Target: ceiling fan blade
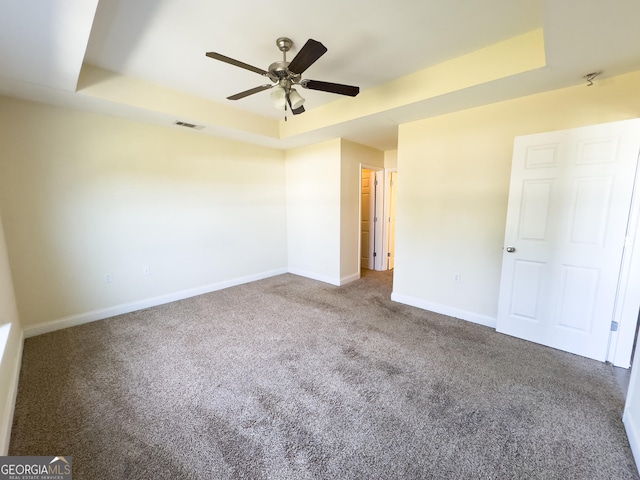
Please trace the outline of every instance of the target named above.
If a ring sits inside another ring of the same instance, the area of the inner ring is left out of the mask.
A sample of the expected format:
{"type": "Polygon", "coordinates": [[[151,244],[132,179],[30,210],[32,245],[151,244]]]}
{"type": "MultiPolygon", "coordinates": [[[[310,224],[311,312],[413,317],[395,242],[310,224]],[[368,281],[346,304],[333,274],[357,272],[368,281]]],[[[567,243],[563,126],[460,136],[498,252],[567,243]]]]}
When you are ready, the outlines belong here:
{"type": "Polygon", "coordinates": [[[261,75],[267,75],[268,72],[264,70],[245,63],[226,56],[220,54],[215,52],[207,52],[206,56],[232,65],[252,71],[261,75]]]}
{"type": "Polygon", "coordinates": [[[296,74],[301,74],[324,54],[327,52],[327,48],[321,43],[310,38],[289,64],[288,70],[296,74]]]}
{"type": "Polygon", "coordinates": [[[360,91],[359,87],[341,84],[312,80],[303,80],[300,84],[303,88],[350,96],[355,97],[360,91]]]}
{"type": "Polygon", "coordinates": [[[248,96],[262,91],[273,87],[273,85],[265,84],[239,93],[231,96],[227,97],[228,100],[237,100],[248,96]]]}

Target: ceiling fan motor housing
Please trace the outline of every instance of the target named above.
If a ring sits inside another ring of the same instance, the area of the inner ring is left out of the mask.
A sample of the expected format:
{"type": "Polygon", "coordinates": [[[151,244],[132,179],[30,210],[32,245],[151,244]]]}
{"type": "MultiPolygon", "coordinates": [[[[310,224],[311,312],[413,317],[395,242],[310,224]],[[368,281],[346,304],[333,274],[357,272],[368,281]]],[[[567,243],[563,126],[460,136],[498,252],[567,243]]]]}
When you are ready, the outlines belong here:
{"type": "Polygon", "coordinates": [[[270,65],[267,75],[269,79],[287,90],[294,84],[299,84],[302,76],[289,71],[288,68],[290,62],[284,61],[278,61],[280,62],[275,62],[270,65]]]}
{"type": "Polygon", "coordinates": [[[284,61],[273,62],[269,67],[268,76],[272,81],[276,82],[280,79],[288,77],[290,73],[287,68],[290,62],[284,61]]]}
{"type": "Polygon", "coordinates": [[[291,85],[299,82],[301,75],[292,73],[288,69],[290,62],[286,62],[286,53],[290,50],[293,45],[293,41],[287,37],[280,37],[276,40],[276,44],[281,52],[283,52],[283,59],[284,60],[272,63],[269,67],[267,75],[273,82],[278,82],[282,86],[286,88],[290,87],[291,85]]]}

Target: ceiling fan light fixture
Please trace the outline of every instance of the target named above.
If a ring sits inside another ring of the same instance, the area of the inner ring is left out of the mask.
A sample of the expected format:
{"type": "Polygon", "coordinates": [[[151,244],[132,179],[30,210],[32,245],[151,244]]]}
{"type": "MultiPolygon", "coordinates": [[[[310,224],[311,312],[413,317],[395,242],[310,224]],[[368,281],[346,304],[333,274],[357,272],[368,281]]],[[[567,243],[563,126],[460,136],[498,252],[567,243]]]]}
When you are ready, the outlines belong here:
{"type": "Polygon", "coordinates": [[[300,107],[304,104],[305,100],[296,90],[292,88],[290,91],[289,95],[289,99],[291,103],[291,108],[295,110],[296,109],[300,107]]]}
{"type": "Polygon", "coordinates": [[[284,110],[286,105],[286,92],[284,88],[280,86],[275,87],[270,95],[270,97],[275,108],[279,109],[284,110]]]}

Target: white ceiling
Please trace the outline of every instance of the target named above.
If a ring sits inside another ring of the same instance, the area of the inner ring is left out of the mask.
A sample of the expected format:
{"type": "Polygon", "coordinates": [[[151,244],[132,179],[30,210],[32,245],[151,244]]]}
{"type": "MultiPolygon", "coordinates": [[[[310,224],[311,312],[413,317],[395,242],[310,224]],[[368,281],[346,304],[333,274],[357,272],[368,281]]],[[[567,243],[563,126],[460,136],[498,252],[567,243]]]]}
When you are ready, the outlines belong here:
{"type": "MultiPolygon", "coordinates": [[[[287,36],[293,40],[295,49],[288,56],[289,61],[309,38],[321,41],[329,51],[304,73],[305,78],[357,85],[365,89],[541,26],[541,12],[538,0],[486,0],[477,3],[466,0],[427,1],[405,0],[325,0],[315,3],[308,2],[272,1],[229,2],[157,0],[101,0],[85,58],[86,62],[114,71],[141,78],[223,103],[228,96],[265,83],[260,75],[204,57],[206,51],[215,51],[266,70],[270,64],[282,58],[275,42],[278,37],[287,36]],[[457,23],[459,28],[450,28],[457,23]]],[[[235,107],[279,119],[283,114],[272,107],[267,91],[235,102],[235,107]]],[[[305,91],[309,109],[335,99],[332,94],[305,91]]]]}
{"type": "MultiPolygon", "coordinates": [[[[83,63],[173,89],[278,121],[284,114],[271,106],[268,90],[234,102],[225,97],[265,83],[263,76],[205,57],[205,52],[212,50],[264,69],[282,57],[275,44],[276,37],[289,36],[295,43],[289,61],[309,37],[322,42],[329,51],[306,71],[303,77],[360,86],[362,91],[459,56],[542,27],[548,67],[526,75],[519,75],[458,94],[422,102],[324,128],[286,140],[256,138],[237,130],[230,133],[223,128],[206,128],[203,132],[284,148],[339,135],[381,149],[395,149],[398,123],[517,96],[583,83],[582,76],[590,71],[603,70],[603,77],[640,69],[640,31],[635,23],[640,16],[640,1],[556,0],[325,0],[313,3],[282,1],[213,2],[204,0],[33,0],[26,1],[0,0],[0,93],[162,124],[172,121],[171,111],[162,115],[133,106],[97,100],[75,91],[83,63]]],[[[301,89],[307,112],[343,96],[301,89]]]]}

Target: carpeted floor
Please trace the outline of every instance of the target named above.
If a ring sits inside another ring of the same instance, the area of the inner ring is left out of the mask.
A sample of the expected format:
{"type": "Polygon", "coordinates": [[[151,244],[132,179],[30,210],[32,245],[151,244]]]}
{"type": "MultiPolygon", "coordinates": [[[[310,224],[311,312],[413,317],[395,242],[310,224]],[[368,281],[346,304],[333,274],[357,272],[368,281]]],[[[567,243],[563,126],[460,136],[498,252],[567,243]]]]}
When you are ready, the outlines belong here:
{"type": "Polygon", "coordinates": [[[26,340],[10,449],[10,455],[73,455],[74,479],[468,479],[639,479],[621,421],[625,395],[614,378],[613,367],[495,333],[492,329],[391,302],[391,274],[369,271],[361,280],[340,288],[288,274],[26,340]]]}

